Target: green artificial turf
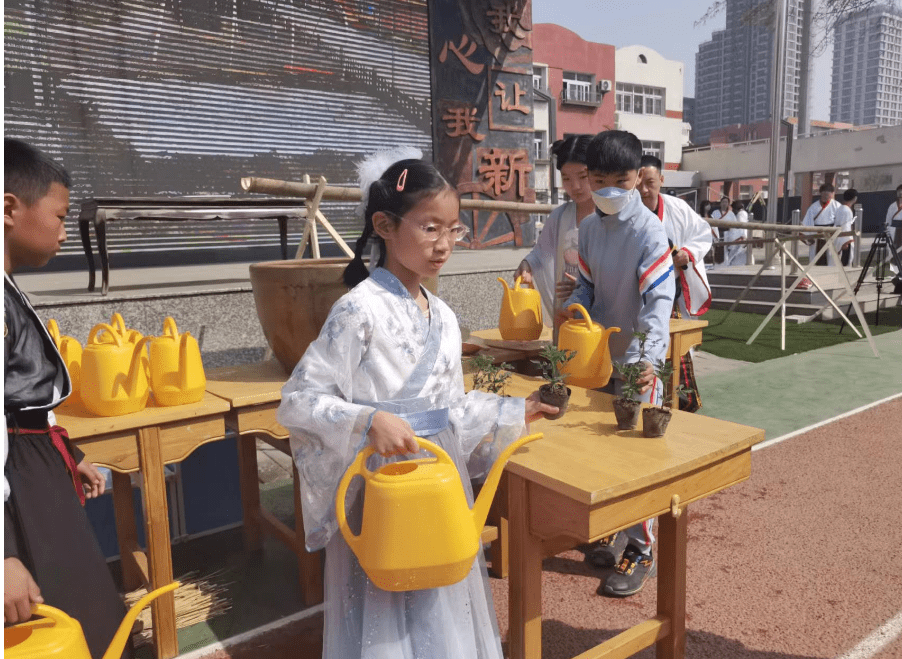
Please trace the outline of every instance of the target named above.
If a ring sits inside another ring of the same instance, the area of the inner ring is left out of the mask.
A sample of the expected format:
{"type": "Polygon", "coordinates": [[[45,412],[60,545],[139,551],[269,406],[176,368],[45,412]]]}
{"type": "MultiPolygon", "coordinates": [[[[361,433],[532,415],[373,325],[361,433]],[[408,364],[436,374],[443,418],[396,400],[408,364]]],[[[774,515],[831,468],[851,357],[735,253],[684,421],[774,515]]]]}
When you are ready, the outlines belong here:
{"type": "MultiPolygon", "coordinates": [[[[702,318],[710,323],[704,330],[703,342],[699,349],[721,357],[756,363],[854,340],[858,338],[847,326],[839,333],[840,321],[814,322],[800,324],[786,322],[786,351],[780,349],[780,320],[778,314],[773,317],[751,345],[745,345],[765,317],[759,314],[736,312],[729,314],[724,310],[711,309],[702,318]]],[[[890,309],[881,309],[879,319],[880,325],[875,325],[875,312],[865,314],[872,336],[898,330],[902,325],[902,306],[890,309]]],[[[849,317],[857,323],[854,313],[849,317]]]]}

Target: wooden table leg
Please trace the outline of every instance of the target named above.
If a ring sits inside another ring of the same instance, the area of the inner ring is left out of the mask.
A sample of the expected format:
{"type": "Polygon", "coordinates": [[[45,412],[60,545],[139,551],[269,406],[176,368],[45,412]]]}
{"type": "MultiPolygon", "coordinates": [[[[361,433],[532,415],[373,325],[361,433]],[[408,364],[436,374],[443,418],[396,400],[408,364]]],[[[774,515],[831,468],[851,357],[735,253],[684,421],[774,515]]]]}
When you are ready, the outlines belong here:
{"type": "Polygon", "coordinates": [[[297,466],[293,462],[293,477],[295,520],[295,548],[298,559],[300,585],[305,605],[312,606],[322,603],[324,599],[323,574],[323,552],[319,551],[311,553],[306,550],[302,506],[300,498],[300,481],[297,466]]]}
{"type": "Polygon", "coordinates": [[[259,518],[260,504],[260,495],[258,469],[256,449],[256,435],[239,435],[237,443],[238,447],[239,478],[240,482],[243,512],[243,528],[245,547],[248,551],[258,550],[262,545],[262,535],[259,518]]]}
{"type": "Polygon", "coordinates": [[[95,288],[95,264],[93,258],[90,234],[90,220],[83,220],[79,219],[79,227],[82,244],[88,265],[89,271],[88,292],[93,292],[95,288]]]}
{"type": "Polygon", "coordinates": [[[95,219],[95,232],[97,239],[99,256],[101,264],[101,293],[104,297],[108,294],[109,280],[109,258],[107,249],[106,228],[106,223],[104,218],[99,217],[95,219]]]}
{"type": "Polygon", "coordinates": [[[671,405],[676,405],[676,409],[679,409],[679,404],[677,396],[677,390],[679,386],[681,358],[682,354],[682,337],[679,332],[671,335],[671,347],[673,374],[668,385],[670,389],[669,393],[671,405]]]}
{"type": "Polygon", "coordinates": [[[509,523],[507,509],[508,494],[507,485],[507,476],[505,471],[501,479],[488,515],[487,524],[494,526],[498,529],[498,537],[490,546],[488,553],[491,564],[490,575],[496,578],[509,578],[509,567],[508,548],[510,540],[509,523]]]}
{"type": "Polygon", "coordinates": [[[667,617],[670,621],[670,634],[656,643],[656,652],[658,659],[682,659],[685,655],[686,633],[686,588],[688,509],[684,506],[679,517],[674,518],[672,514],[667,513],[659,517],[657,608],[658,615],[667,617]]]}
{"type": "Polygon", "coordinates": [[[113,497],[116,530],[120,554],[123,586],[126,591],[134,590],[144,585],[144,575],[135,558],[135,552],[138,551],[137,532],[133,493],[129,474],[112,471],[113,497]]]}
{"type": "Polygon", "coordinates": [[[541,655],[542,612],[541,605],[542,573],[542,554],[541,541],[531,534],[529,528],[529,508],[528,483],[516,474],[508,473],[509,502],[508,506],[509,522],[509,566],[510,570],[509,587],[509,659],[539,659],[541,655]]]}
{"type": "MultiPolygon", "coordinates": [[[[141,470],[144,480],[144,505],[150,578],[149,591],[173,582],[171,548],[164,465],[158,427],[141,428],[138,433],[138,450],[141,470]]],[[[171,659],[179,654],[173,593],[166,593],[152,602],[151,607],[155,641],[155,655],[157,659],[171,659]]]]}
{"type": "Polygon", "coordinates": [[[288,225],[288,216],[280,216],[277,218],[280,238],[280,244],[282,260],[288,260],[288,255],[287,233],[288,225]]]}

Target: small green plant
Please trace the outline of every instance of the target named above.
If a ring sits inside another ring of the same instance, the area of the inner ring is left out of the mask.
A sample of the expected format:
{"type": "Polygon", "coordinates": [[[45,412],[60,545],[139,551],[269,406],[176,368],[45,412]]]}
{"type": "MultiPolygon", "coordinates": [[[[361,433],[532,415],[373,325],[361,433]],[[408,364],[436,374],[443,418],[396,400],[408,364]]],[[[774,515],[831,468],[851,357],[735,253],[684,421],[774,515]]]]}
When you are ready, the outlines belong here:
{"type": "Polygon", "coordinates": [[[566,393],[566,388],[564,382],[566,375],[561,373],[561,368],[576,355],[576,351],[568,350],[561,350],[553,345],[549,344],[545,346],[540,354],[542,361],[536,360],[533,362],[541,367],[544,378],[548,384],[550,390],[556,393],[562,394],[566,393]]]}
{"type": "Polygon", "coordinates": [[[637,401],[639,394],[640,387],[638,382],[644,371],[647,360],[646,346],[648,343],[648,332],[633,331],[633,335],[639,342],[639,355],[637,361],[627,364],[614,363],[615,369],[621,374],[623,383],[621,389],[620,397],[628,400],[637,401]]]}
{"type": "Polygon", "coordinates": [[[472,364],[475,369],[474,376],[474,389],[480,390],[500,395],[503,395],[504,389],[511,375],[512,366],[506,362],[496,367],[491,357],[484,355],[478,355],[472,358],[472,364]]]}
{"type": "MultiPolygon", "coordinates": [[[[669,409],[672,405],[671,389],[669,385],[671,379],[674,375],[674,367],[671,362],[659,361],[656,365],[648,359],[646,347],[656,345],[657,341],[648,342],[648,333],[636,331],[632,334],[639,340],[639,357],[637,361],[632,363],[623,365],[615,363],[615,368],[623,377],[623,383],[620,396],[625,399],[636,401],[639,394],[639,388],[638,381],[646,369],[646,363],[652,363],[655,376],[661,381],[664,388],[664,396],[660,407],[669,409]]],[[[688,393],[692,390],[680,384],[677,389],[677,393],[688,393]]]]}

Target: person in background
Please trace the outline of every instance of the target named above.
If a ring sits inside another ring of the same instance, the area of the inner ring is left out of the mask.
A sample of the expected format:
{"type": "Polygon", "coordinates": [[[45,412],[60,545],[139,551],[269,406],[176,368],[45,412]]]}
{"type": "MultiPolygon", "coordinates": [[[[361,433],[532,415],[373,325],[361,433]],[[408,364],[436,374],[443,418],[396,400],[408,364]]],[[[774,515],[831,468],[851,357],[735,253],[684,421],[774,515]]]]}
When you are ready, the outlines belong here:
{"type": "Polygon", "coordinates": [[[711,302],[711,294],[703,264],[704,256],[710,251],[712,244],[711,227],[680,197],[659,194],[664,180],[661,161],[657,157],[646,155],[641,160],[640,180],[638,188],[644,205],[657,216],[664,226],[672,251],[672,260],[677,277],[676,298],[680,317],[693,318],[706,312],[711,302]]]}
{"type": "MultiPolygon", "coordinates": [[[[812,204],[807,211],[802,222],[802,226],[813,226],[822,227],[835,226],[835,215],[841,204],[834,199],[835,188],[832,184],[824,183],[819,187],[820,199],[812,204]]],[[[826,237],[820,234],[809,238],[805,241],[809,246],[809,264],[813,262],[818,251],[822,249],[826,241],[826,237]]],[[[816,265],[828,265],[826,253],[817,261],[816,265]]]]}
{"type": "MultiPolygon", "coordinates": [[[[857,201],[858,193],[853,187],[844,192],[841,204],[835,215],[835,226],[841,227],[843,232],[849,232],[853,230],[854,220],[854,214],[852,210],[857,201]]],[[[840,236],[835,239],[834,246],[841,260],[841,264],[845,267],[850,265],[854,256],[854,236],[849,235],[847,236],[840,236]]],[[[832,265],[832,253],[829,260],[832,265]]]]}
{"type": "Polygon", "coordinates": [[[562,303],[573,291],[578,273],[578,227],[584,217],[592,214],[595,208],[586,165],[586,150],[593,135],[576,135],[553,143],[552,148],[557,168],[561,174],[562,185],[570,201],[556,208],[549,216],[533,250],[526,256],[514,273],[514,279],[521,276],[523,284],[531,284],[540,292],[543,304],[543,317],[545,324],[551,325],[562,303]]]}
{"type": "MultiPolygon", "coordinates": [[[[897,251],[902,251],[902,183],[895,189],[895,201],[889,205],[886,215],[886,230],[897,251]],[[892,226],[897,222],[899,226],[892,226]]],[[[894,263],[891,267],[895,270],[894,263]]]]}
{"type": "MultiPolygon", "coordinates": [[[[747,244],[734,244],[739,242],[743,243],[747,242],[749,237],[748,230],[737,228],[729,228],[724,233],[724,240],[727,244],[726,249],[725,265],[730,266],[743,265],[747,265],[747,244]]],[[[732,216],[735,218],[734,221],[748,223],[748,213],[745,209],[741,201],[738,200],[731,203],[732,216]]]]}
{"type": "MultiPolygon", "coordinates": [[[[57,426],[53,410],[71,394],[71,380],[59,352],[39,316],[13,280],[13,272],[25,267],[42,268],[57,254],[66,238],[65,219],[69,210],[70,177],[64,168],[36,148],[19,140],[7,138],[4,143],[4,242],[5,270],[4,305],[4,411],[7,423],[2,445],[4,465],[4,617],[7,625],[29,620],[35,603],[46,602],[80,621],[93,659],[101,659],[126,612],[83,507],[85,499],[104,493],[105,480],[79,449],[71,444],[65,429],[57,426]]],[[[130,641],[122,656],[132,657],[130,641]]]]}
{"type": "MultiPolygon", "coordinates": [[[[731,209],[731,201],[729,197],[723,196],[719,203],[719,207],[712,212],[712,219],[721,219],[729,221],[737,221],[731,209]]],[[[722,244],[718,246],[721,253],[716,255],[717,261],[717,265],[725,264],[727,260],[727,251],[726,246],[722,244]]],[[[726,241],[726,237],[727,229],[723,229],[717,228],[722,243],[726,241]]]]}
{"type": "MultiPolygon", "coordinates": [[[[717,227],[711,226],[709,222],[709,226],[712,237],[712,248],[705,257],[705,264],[715,265],[723,260],[723,248],[720,244],[720,233],[717,227]]],[[[712,202],[706,199],[700,203],[698,213],[703,220],[707,221],[713,219],[712,214],[713,207],[712,202]]]]}
{"type": "MultiPolygon", "coordinates": [[[[664,179],[661,160],[654,156],[646,155],[641,160],[640,182],[638,188],[644,205],[660,219],[665,229],[672,252],[672,260],[676,277],[676,303],[672,314],[674,318],[692,319],[707,312],[712,298],[703,261],[711,248],[712,242],[711,226],[697,215],[687,203],[678,197],[659,194],[664,179]]],[[[681,358],[678,377],[684,391],[680,396],[679,409],[694,412],[701,408],[701,402],[690,353],[681,358]]]]}
{"type": "MultiPolygon", "coordinates": [[[[655,377],[653,365],[665,360],[670,340],[669,324],[674,303],[675,287],[672,256],[665,229],[658,217],[646,208],[637,189],[642,153],[641,141],[627,131],[612,130],[600,133],[593,138],[587,150],[587,168],[597,212],[583,220],[579,230],[579,276],[576,288],[559,313],[558,322],[572,316],[568,305],[578,303],[588,310],[593,320],[607,327],[620,327],[621,331],[610,336],[609,347],[612,361],[620,365],[640,363],[639,341],[634,332],[647,333],[646,355],[639,383],[641,401],[656,402],[662,394],[662,383],[655,377]]],[[[598,566],[616,565],[616,569],[600,587],[599,594],[615,597],[625,597],[638,593],[655,570],[652,527],[654,520],[647,520],[591,546],[586,554],[586,561],[598,566]]],[[[619,372],[615,373],[603,391],[619,395],[624,384],[619,372]]]]}

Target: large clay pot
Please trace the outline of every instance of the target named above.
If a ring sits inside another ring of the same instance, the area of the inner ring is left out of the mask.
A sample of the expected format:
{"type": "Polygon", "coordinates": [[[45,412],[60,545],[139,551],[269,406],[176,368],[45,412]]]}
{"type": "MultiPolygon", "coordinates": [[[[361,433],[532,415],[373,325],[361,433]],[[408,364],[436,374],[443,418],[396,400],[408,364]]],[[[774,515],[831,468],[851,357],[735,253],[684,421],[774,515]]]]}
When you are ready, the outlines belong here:
{"type": "Polygon", "coordinates": [[[343,281],[342,274],[350,259],[344,258],[324,258],[262,262],[250,265],[250,276],[258,315],[265,337],[273,352],[287,373],[291,373],[309,345],[318,335],[334,303],[348,290],[343,281]]]}

